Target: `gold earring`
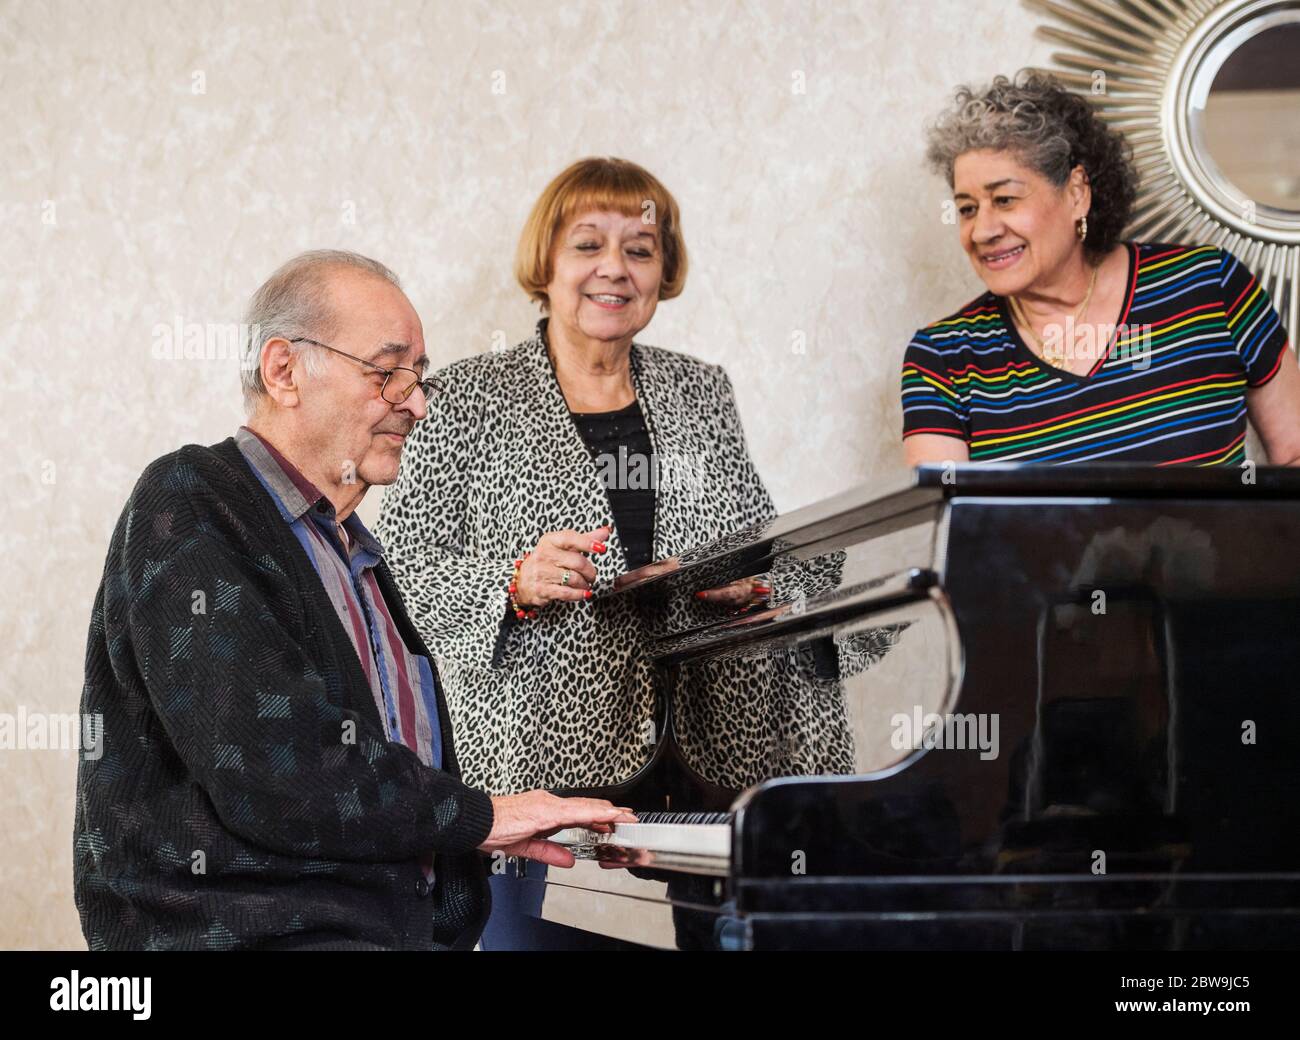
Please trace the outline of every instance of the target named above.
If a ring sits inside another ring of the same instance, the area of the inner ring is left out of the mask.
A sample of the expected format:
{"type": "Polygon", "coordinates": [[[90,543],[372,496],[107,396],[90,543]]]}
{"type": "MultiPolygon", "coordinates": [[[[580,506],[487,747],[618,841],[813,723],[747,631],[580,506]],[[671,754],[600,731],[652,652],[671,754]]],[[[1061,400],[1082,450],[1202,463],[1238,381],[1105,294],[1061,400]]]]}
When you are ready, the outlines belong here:
{"type": "Polygon", "coordinates": [[[1081,241],[1086,239],[1088,229],[1086,215],[1076,222],[1076,234],[1081,241]]]}

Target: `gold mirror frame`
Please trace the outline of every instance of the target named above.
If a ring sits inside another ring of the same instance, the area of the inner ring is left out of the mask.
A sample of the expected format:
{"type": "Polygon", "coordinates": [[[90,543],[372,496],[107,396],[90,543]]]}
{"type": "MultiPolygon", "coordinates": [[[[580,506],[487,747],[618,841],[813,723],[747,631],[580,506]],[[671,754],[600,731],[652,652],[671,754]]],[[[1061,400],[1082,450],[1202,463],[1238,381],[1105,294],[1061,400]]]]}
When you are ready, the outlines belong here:
{"type": "Polygon", "coordinates": [[[1038,36],[1072,49],[1051,54],[1056,67],[1043,69],[1092,101],[1102,118],[1125,134],[1132,147],[1141,183],[1126,238],[1226,247],[1251,269],[1272,297],[1294,344],[1300,324],[1300,213],[1253,203],[1223,175],[1205,147],[1201,122],[1203,100],[1223,63],[1242,41],[1278,24],[1300,21],[1300,0],[1026,0],[1066,26],[1040,25],[1038,36]]]}

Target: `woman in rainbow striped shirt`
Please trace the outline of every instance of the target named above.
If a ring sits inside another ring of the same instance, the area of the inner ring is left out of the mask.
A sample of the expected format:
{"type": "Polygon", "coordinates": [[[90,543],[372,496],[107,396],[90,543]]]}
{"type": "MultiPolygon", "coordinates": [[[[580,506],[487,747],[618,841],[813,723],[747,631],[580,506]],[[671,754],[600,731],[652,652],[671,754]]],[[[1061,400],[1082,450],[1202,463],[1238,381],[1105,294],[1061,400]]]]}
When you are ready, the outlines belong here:
{"type": "Polygon", "coordinates": [[[962,246],[988,291],[951,316],[918,330],[905,352],[902,381],[906,462],[987,461],[1058,464],[1119,461],[1163,465],[1241,465],[1249,416],[1273,464],[1300,464],[1300,371],[1267,293],[1233,254],[1215,247],[1126,242],[1120,238],[1136,196],[1137,176],[1126,141],[1097,118],[1088,102],[1043,73],[1023,72],[1013,81],[1000,76],[982,93],[960,88],[953,107],[929,129],[928,162],[953,188],[962,246]]]}

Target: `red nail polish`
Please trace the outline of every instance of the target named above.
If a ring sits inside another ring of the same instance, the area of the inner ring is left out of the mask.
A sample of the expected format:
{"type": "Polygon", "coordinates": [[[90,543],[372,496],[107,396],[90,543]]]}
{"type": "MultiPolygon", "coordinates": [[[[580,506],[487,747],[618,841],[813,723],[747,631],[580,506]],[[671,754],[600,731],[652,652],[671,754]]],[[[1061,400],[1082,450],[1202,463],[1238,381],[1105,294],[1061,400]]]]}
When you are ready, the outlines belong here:
{"type": "Polygon", "coordinates": [[[592,547],[592,551],[598,554],[602,554],[607,551],[607,547],[604,543],[598,542],[593,542],[592,547]]]}
{"type": "Polygon", "coordinates": [[[695,598],[700,599],[705,599],[705,592],[701,590],[694,593],[695,598]]]}
{"type": "Polygon", "coordinates": [[[593,592],[590,588],[585,591],[585,599],[589,600],[593,597],[593,592]]]}

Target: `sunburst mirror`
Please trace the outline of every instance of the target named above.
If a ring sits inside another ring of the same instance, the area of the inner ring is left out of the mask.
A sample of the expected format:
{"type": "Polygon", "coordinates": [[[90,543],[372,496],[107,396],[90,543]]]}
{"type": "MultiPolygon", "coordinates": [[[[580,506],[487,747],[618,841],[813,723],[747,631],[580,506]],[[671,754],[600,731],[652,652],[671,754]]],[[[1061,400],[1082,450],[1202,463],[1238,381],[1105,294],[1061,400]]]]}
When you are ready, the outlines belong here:
{"type": "Polygon", "coordinates": [[[1127,238],[1213,245],[1230,249],[1254,272],[1272,296],[1294,344],[1300,330],[1300,0],[1028,0],[1051,17],[1038,34],[1070,49],[1052,54],[1056,67],[1046,69],[1073,89],[1087,94],[1107,122],[1126,133],[1142,180],[1127,238]]]}

